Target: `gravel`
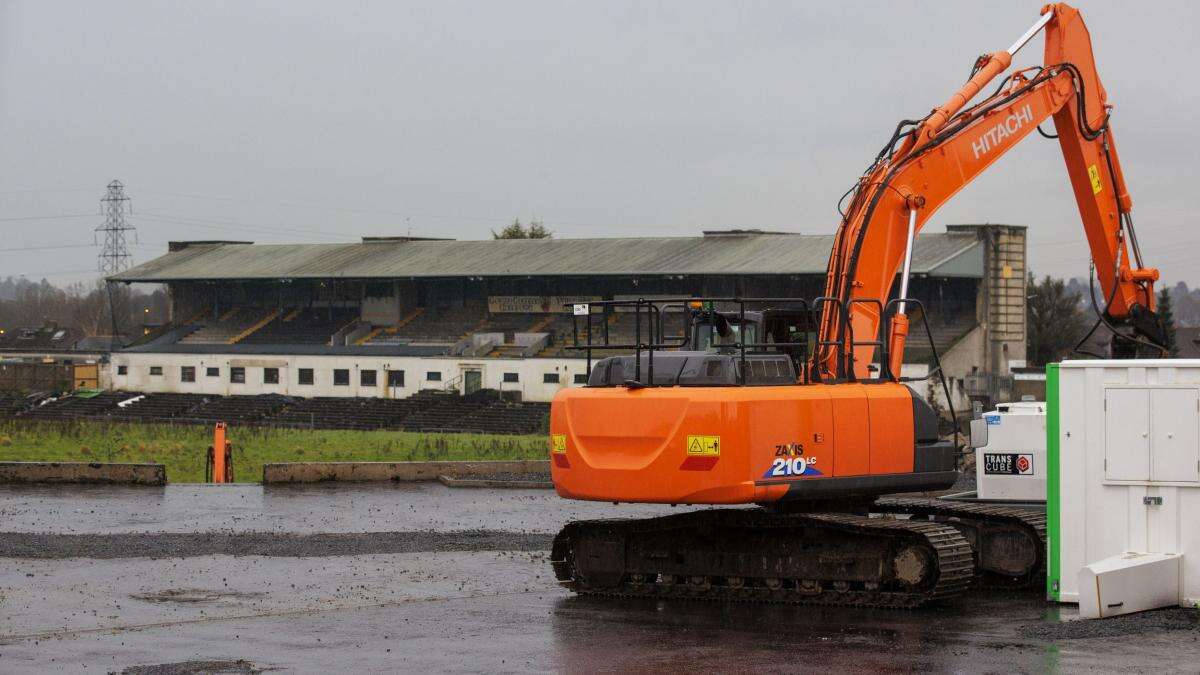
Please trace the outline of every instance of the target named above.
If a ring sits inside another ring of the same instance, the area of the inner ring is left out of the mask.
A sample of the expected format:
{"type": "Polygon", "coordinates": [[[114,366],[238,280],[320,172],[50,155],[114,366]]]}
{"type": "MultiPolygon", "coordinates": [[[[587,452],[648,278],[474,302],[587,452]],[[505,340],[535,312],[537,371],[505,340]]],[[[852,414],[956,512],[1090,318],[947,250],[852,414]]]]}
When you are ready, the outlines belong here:
{"type": "Polygon", "coordinates": [[[517,551],[549,550],[551,535],[488,530],[471,530],[458,532],[437,532],[431,531],[315,534],[305,535],[254,532],[233,534],[207,533],[141,533],[94,535],[0,533],[0,558],[35,558],[42,559],[87,558],[107,559],[140,557],[167,558],[218,555],[246,556],[313,557],[426,552],[517,551]]]}
{"type": "Polygon", "coordinates": [[[1055,623],[1040,623],[1021,626],[1020,632],[1022,636],[1033,639],[1049,641],[1095,638],[1108,638],[1134,634],[1167,631],[1194,631],[1200,634],[1200,610],[1185,608],[1168,608],[1102,619],[1088,620],[1077,620],[1055,623]]]}

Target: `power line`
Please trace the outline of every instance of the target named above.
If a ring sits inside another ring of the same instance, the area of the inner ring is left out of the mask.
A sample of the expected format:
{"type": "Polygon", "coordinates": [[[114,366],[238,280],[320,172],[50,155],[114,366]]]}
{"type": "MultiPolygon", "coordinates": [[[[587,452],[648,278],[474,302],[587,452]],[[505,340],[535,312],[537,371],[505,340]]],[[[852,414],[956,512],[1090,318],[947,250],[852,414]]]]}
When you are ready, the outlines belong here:
{"type": "Polygon", "coordinates": [[[41,250],[54,250],[63,249],[86,248],[94,248],[95,244],[74,244],[70,245],[43,245],[3,248],[0,248],[0,252],[17,252],[41,250]]]}
{"type": "MultiPolygon", "coordinates": [[[[467,215],[461,214],[443,214],[336,206],[313,202],[271,201],[163,191],[141,190],[145,194],[155,194],[163,196],[202,200],[213,200],[258,205],[279,206],[306,209],[318,208],[329,211],[396,216],[403,218],[427,218],[445,220],[474,221],[496,225],[507,224],[512,215],[500,216],[467,215]]],[[[550,225],[554,227],[579,228],[625,228],[648,229],[683,229],[709,226],[701,224],[642,224],[634,222],[626,223],[593,223],[557,220],[551,220],[550,225]]]]}
{"type": "Polygon", "coordinates": [[[92,274],[96,271],[93,267],[88,269],[60,271],[47,272],[25,273],[6,273],[5,276],[32,278],[41,277],[49,277],[88,274],[92,274]]]}
{"type": "Polygon", "coordinates": [[[139,217],[169,223],[180,224],[203,228],[230,231],[260,232],[269,234],[312,235],[354,240],[358,238],[353,235],[323,231],[253,225],[232,221],[209,219],[187,216],[180,216],[147,212],[139,212],[139,217]]]}
{"type": "Polygon", "coordinates": [[[96,216],[95,212],[90,214],[68,214],[56,215],[32,216],[4,217],[0,218],[0,222],[28,221],[47,220],[75,218],[92,218],[96,216]]]}

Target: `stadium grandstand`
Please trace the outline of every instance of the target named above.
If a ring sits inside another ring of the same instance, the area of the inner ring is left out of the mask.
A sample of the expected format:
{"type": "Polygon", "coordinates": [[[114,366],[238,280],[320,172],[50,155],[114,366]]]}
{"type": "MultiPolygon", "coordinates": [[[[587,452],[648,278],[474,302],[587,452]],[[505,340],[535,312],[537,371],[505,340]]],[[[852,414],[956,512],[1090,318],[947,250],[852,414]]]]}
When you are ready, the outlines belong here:
{"type": "MultiPolygon", "coordinates": [[[[406,237],[368,237],[354,244],[256,244],[238,241],[173,242],[162,256],[110,278],[110,283],[166,285],[172,319],[111,355],[102,385],[115,391],[184,395],[271,395],[324,400],[343,398],[405,399],[429,391],[471,396],[482,390],[528,402],[548,402],[559,388],[587,382],[586,361],[572,346],[571,303],[616,299],[712,296],[813,298],[820,295],[833,237],[730,229],[686,237],[460,241],[406,237]]],[[[1025,345],[1025,227],[1007,225],[951,225],[942,233],[922,233],[914,246],[912,295],[924,303],[932,329],[932,341],[914,327],[907,356],[906,374],[927,373],[931,347],[935,345],[961,399],[1001,395],[1011,368],[1023,365],[1025,345]]],[[[614,310],[597,321],[615,342],[633,340],[635,315],[614,310]]]]}

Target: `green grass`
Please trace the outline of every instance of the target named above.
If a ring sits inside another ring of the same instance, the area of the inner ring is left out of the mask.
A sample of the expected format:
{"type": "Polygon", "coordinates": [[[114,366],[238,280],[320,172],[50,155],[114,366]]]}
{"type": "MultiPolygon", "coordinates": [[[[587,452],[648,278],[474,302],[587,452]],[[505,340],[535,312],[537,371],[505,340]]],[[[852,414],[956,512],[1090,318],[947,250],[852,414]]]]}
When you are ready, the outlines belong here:
{"type": "MultiPolygon", "coordinates": [[[[545,435],[517,436],[456,433],[416,433],[408,432],[247,428],[232,427],[227,434],[233,445],[235,479],[242,482],[261,482],[263,464],[298,461],[382,461],[503,460],[546,459],[547,443],[545,435]]],[[[203,482],[206,452],[212,440],[212,427],[83,422],[49,423],[8,420],[0,423],[0,461],[154,462],[165,465],[169,482],[203,482]]]]}

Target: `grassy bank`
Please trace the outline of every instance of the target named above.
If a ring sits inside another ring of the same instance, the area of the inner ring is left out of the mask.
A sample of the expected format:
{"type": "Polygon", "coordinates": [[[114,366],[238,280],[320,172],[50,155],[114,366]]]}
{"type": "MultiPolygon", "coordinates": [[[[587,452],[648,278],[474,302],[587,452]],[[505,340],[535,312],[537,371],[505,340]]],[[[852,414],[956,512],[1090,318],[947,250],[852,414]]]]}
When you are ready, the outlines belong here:
{"type": "MultiPolygon", "coordinates": [[[[263,464],[296,461],[394,461],[546,459],[548,444],[544,435],[514,436],[476,434],[250,428],[231,428],[228,435],[234,446],[235,479],[245,482],[261,482],[263,464]]],[[[211,443],[211,427],[126,424],[87,422],[49,423],[9,420],[0,422],[0,461],[156,462],[165,465],[170,482],[203,482],[206,450],[211,443]]]]}

